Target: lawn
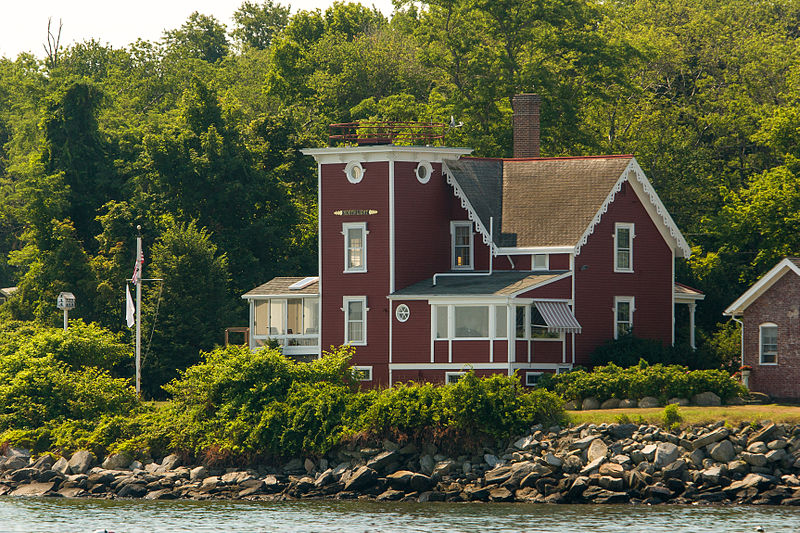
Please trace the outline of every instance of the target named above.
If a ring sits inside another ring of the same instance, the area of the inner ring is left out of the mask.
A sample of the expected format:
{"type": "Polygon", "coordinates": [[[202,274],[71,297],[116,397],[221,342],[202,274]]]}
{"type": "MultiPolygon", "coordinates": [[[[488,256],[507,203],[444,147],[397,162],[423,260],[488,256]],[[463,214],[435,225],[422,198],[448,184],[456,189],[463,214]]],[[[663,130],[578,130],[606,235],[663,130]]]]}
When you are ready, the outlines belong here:
{"type": "MultiPolygon", "coordinates": [[[[691,406],[679,408],[679,413],[683,419],[682,426],[708,423],[723,420],[732,426],[736,426],[743,422],[759,422],[763,420],[770,420],[774,422],[800,424],[800,406],[794,405],[768,404],[763,405],[728,406],[722,407],[699,407],[691,406]]],[[[643,409],[633,408],[631,409],[619,409],[576,411],[567,411],[570,420],[577,425],[587,422],[596,424],[629,421],[637,423],[641,422],[661,424],[664,408],[655,408],[643,409]]]]}

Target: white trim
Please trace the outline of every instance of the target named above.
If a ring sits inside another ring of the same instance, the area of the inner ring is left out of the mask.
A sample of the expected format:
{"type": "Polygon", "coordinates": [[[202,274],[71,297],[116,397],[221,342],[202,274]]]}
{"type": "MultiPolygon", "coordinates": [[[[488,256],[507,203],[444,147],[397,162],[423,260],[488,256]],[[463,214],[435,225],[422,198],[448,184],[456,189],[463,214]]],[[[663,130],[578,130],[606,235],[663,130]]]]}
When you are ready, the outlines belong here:
{"type": "Polygon", "coordinates": [[[635,297],[633,296],[614,296],[613,319],[613,338],[618,339],[618,304],[625,302],[629,303],[629,316],[630,332],[632,332],[634,327],[635,297]]]}
{"type": "Polygon", "coordinates": [[[351,369],[356,372],[363,371],[367,373],[367,375],[364,379],[356,377],[356,381],[373,381],[373,366],[352,366],[351,369]]]}
{"type": "Polygon", "coordinates": [[[612,237],[613,241],[613,246],[614,256],[613,261],[615,273],[634,273],[634,247],[635,227],[634,223],[618,222],[614,226],[614,232],[612,237]],[[627,251],[629,255],[627,268],[620,267],[618,263],[618,255],[620,250],[618,241],[619,231],[624,229],[628,230],[629,239],[627,251]]]}
{"type": "Polygon", "coordinates": [[[450,226],[451,244],[450,248],[451,264],[451,269],[460,271],[467,270],[474,270],[474,240],[473,223],[469,221],[451,221],[450,226]],[[456,265],[456,230],[459,228],[466,228],[469,230],[469,265],[456,265]]]}
{"type": "Polygon", "coordinates": [[[418,181],[422,184],[427,184],[430,180],[432,176],[433,172],[433,168],[430,162],[426,160],[421,160],[415,169],[414,173],[418,181]],[[426,177],[421,179],[420,172],[421,170],[425,172],[426,177]]]}
{"type": "Polygon", "coordinates": [[[549,253],[532,253],[531,256],[531,271],[549,271],[550,255],[549,253]],[[537,268],[535,262],[536,257],[541,257],[544,256],[544,266],[537,268]]]}
{"type": "Polygon", "coordinates": [[[630,162],[610,191],[603,203],[596,213],[591,222],[575,246],[576,255],[580,254],[581,247],[587,243],[589,236],[593,234],[596,227],[600,222],[602,217],[608,210],[610,205],[615,199],[616,193],[620,191],[624,182],[629,182],[642,203],[645,209],[666,242],[675,250],[681,252],[681,257],[687,258],[691,257],[691,249],[634,157],[630,162]]]}
{"type": "Polygon", "coordinates": [[[343,305],[341,310],[344,312],[344,329],[343,344],[353,346],[367,346],[367,314],[369,310],[367,306],[367,296],[342,296],[343,305]],[[351,302],[360,302],[363,304],[362,321],[362,325],[363,341],[353,342],[349,340],[348,336],[349,314],[349,308],[348,304],[351,302]]]}
{"type": "Polygon", "coordinates": [[[319,301],[319,321],[320,345],[320,350],[318,353],[318,358],[322,357],[321,345],[322,331],[322,318],[323,314],[322,309],[322,277],[323,273],[322,268],[322,218],[319,214],[323,212],[322,199],[322,174],[321,176],[322,165],[318,162],[318,217],[318,273],[319,279],[318,283],[319,301]]]}
{"type": "Polygon", "coordinates": [[[741,315],[748,306],[765,292],[787,272],[791,271],[800,277],[800,268],[790,259],[786,258],[781,261],[763,276],[749,289],[744,293],[722,313],[727,316],[741,315]]]}
{"type": "Polygon", "coordinates": [[[543,246],[541,247],[497,247],[497,255],[525,255],[537,253],[557,254],[566,253],[575,253],[575,246],[543,246]]]}
{"type": "MultiPolygon", "coordinates": [[[[519,295],[561,280],[573,275],[573,271],[568,271],[554,277],[540,282],[534,285],[517,291],[511,294],[511,297],[515,298],[519,295]]],[[[547,300],[542,298],[541,300],[547,300]]]]}
{"type": "Polygon", "coordinates": [[[389,294],[393,293],[395,289],[395,189],[395,162],[390,159],[389,164],[388,188],[389,202],[389,294]]]}
{"type": "Polygon", "coordinates": [[[451,382],[451,378],[453,378],[458,377],[459,379],[467,374],[467,371],[457,371],[455,372],[446,372],[445,375],[445,384],[454,384],[459,380],[457,379],[451,382]]]}
{"type": "Polygon", "coordinates": [[[367,236],[369,233],[366,222],[346,222],[342,224],[342,230],[344,249],[344,266],[343,273],[367,273],[367,236]],[[348,232],[353,229],[361,230],[362,243],[362,263],[361,267],[348,267],[350,246],[349,236],[348,232]]]}
{"type": "Polygon", "coordinates": [[[473,150],[469,148],[441,147],[437,146],[407,146],[385,145],[373,145],[369,146],[350,146],[301,149],[301,153],[314,157],[319,164],[339,164],[347,162],[358,156],[362,162],[376,162],[393,160],[397,161],[414,162],[424,159],[434,163],[439,163],[446,159],[457,159],[461,156],[470,154],[473,150]]]}
{"type": "MultiPolygon", "coordinates": [[[[672,328],[671,331],[671,346],[675,346],[675,337],[676,323],[675,308],[677,301],[675,293],[675,255],[674,250],[672,250],[671,259],[672,294],[671,317],[672,328]]],[[[692,324],[690,334],[693,340],[695,335],[694,324],[692,324]]],[[[694,342],[691,341],[692,349],[695,349],[694,342]]],[[[691,312],[691,318],[693,318],[693,312],[691,312]]]]}
{"type": "Polygon", "coordinates": [[[348,181],[353,184],[358,184],[364,179],[366,171],[358,160],[350,160],[346,165],[344,171],[348,181]],[[358,171],[356,176],[356,170],[358,171]]]}
{"type": "Polygon", "coordinates": [[[320,293],[276,293],[274,294],[243,295],[241,298],[247,300],[264,300],[278,298],[311,298],[320,297],[320,293]]]}
{"type": "Polygon", "coordinates": [[[478,216],[474,208],[449,169],[445,161],[442,164],[442,171],[446,178],[447,183],[452,186],[456,197],[460,200],[461,206],[467,211],[468,219],[474,223],[477,232],[481,234],[484,245],[489,246],[493,256],[498,255],[497,247],[492,240],[492,236],[478,216]]]}
{"type": "Polygon", "coordinates": [[[779,326],[775,323],[771,322],[765,322],[760,324],[759,325],[759,335],[758,339],[759,345],[759,366],[778,366],[778,357],[777,338],[779,326]],[[776,350],[774,356],[776,361],[772,362],[764,362],[763,341],[763,329],[766,327],[775,328],[776,332],[776,350]]]}

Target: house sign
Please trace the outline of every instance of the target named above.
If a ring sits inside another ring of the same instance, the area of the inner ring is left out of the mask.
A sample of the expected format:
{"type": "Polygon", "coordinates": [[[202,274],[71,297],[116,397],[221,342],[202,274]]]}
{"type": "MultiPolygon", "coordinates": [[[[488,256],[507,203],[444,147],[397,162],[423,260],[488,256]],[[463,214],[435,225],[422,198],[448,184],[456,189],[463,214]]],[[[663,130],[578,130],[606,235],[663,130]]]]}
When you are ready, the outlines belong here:
{"type": "Polygon", "coordinates": [[[372,209],[368,210],[358,209],[351,209],[349,210],[337,210],[333,212],[334,215],[341,216],[353,216],[374,215],[378,214],[378,210],[374,210],[372,209]]]}

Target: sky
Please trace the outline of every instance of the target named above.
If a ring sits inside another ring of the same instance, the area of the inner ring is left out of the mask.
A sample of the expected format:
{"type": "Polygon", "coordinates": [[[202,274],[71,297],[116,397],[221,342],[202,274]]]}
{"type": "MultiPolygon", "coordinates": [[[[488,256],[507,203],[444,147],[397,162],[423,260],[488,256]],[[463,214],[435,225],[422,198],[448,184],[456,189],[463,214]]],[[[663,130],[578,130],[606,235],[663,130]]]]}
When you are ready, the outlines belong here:
{"type": "MultiPolygon", "coordinates": [[[[152,41],[160,38],[164,30],[177,28],[195,11],[214,16],[231,29],[232,25],[232,16],[244,0],[136,0],[132,1],[98,0],[0,0],[0,56],[14,59],[20,52],[31,52],[41,58],[44,54],[43,46],[46,42],[48,18],[52,18],[51,29],[57,32],[59,19],[63,24],[60,44],[65,47],[76,42],[82,42],[93,38],[116,47],[124,47],[139,38],[152,41]]],[[[299,10],[326,9],[334,0],[278,0],[277,3],[291,6],[293,13],[299,10]]],[[[374,5],[388,16],[392,11],[391,0],[351,0],[370,6],[374,5]]],[[[260,0],[250,0],[260,4],[260,0]]]]}

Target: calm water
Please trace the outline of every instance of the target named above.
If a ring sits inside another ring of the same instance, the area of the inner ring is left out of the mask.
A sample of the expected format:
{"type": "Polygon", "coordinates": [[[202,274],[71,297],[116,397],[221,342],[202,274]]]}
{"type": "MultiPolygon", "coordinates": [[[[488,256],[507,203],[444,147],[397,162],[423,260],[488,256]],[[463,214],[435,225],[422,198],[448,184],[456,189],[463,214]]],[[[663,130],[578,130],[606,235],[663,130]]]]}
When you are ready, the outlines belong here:
{"type": "Polygon", "coordinates": [[[760,524],[767,533],[800,531],[800,509],[765,507],[601,506],[510,504],[394,504],[367,502],[314,501],[310,502],[279,502],[116,501],[68,499],[21,499],[0,497],[0,531],[34,533],[89,533],[104,528],[116,533],[185,532],[449,532],[599,532],[654,533],[752,532],[760,524]]]}

